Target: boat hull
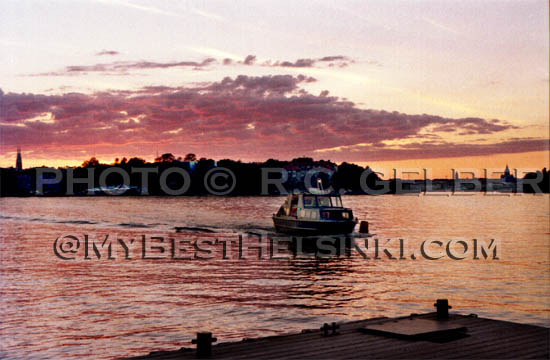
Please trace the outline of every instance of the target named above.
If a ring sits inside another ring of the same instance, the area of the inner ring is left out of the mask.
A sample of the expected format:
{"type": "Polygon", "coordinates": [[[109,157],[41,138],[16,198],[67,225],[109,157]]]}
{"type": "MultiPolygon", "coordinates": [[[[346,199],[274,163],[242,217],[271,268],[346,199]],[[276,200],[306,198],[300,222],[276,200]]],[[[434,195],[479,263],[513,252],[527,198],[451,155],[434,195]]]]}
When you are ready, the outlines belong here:
{"type": "Polygon", "coordinates": [[[273,220],[276,231],[280,233],[300,235],[324,235],[347,234],[352,233],[356,224],[356,220],[309,220],[299,219],[287,216],[274,216],[273,220]]]}

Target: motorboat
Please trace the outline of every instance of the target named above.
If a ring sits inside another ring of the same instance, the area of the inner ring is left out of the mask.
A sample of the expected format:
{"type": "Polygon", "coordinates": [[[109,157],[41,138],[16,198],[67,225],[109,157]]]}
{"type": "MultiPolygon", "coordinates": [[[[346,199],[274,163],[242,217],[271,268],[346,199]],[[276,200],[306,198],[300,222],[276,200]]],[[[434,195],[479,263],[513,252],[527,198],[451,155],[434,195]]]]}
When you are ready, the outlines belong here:
{"type": "Polygon", "coordinates": [[[342,200],[340,194],[336,193],[303,192],[298,194],[289,194],[284,203],[272,217],[276,231],[280,233],[303,235],[322,235],[349,234],[353,232],[358,220],[354,218],[352,210],[343,206],[342,200]]]}

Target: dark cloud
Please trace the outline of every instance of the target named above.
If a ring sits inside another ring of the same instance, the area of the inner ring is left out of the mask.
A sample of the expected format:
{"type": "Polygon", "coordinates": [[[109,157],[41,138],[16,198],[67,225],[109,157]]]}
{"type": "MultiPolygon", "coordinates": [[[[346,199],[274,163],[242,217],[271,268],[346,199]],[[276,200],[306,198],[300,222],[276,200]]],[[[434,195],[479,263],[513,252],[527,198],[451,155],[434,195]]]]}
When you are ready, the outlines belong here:
{"type": "MultiPolygon", "coordinates": [[[[219,61],[214,58],[207,58],[199,62],[197,61],[182,61],[166,62],[144,61],[121,61],[106,63],[101,63],[90,65],[76,65],[66,66],[63,70],[31,74],[25,76],[70,76],[85,75],[89,73],[99,73],[103,75],[130,75],[130,71],[139,70],[177,68],[189,68],[193,70],[203,70],[219,61]]],[[[310,58],[305,58],[292,61],[273,61],[269,60],[257,65],[269,67],[282,67],[307,68],[314,67],[319,63],[327,63],[329,67],[337,66],[344,67],[355,61],[345,56],[339,55],[337,56],[326,56],[318,59],[310,58]]],[[[226,58],[220,61],[223,65],[228,66],[236,64],[242,64],[251,66],[256,64],[257,59],[255,55],[248,55],[241,61],[234,61],[230,58],[226,58]]],[[[95,55],[117,55],[119,52],[104,50],[95,55]]]]}
{"type": "MultiPolygon", "coordinates": [[[[334,56],[327,56],[319,58],[303,58],[292,61],[267,60],[257,65],[269,67],[285,67],[306,68],[315,67],[319,63],[328,63],[329,67],[337,66],[344,67],[355,61],[348,57],[340,55],[334,56]]],[[[257,57],[254,55],[248,55],[241,61],[236,61],[237,64],[252,65],[256,64],[257,57]]],[[[235,64],[231,59],[227,58],[221,62],[225,65],[231,65],[235,64]]]]}
{"type": "Polygon", "coordinates": [[[312,59],[299,59],[294,62],[287,61],[279,62],[275,63],[274,66],[289,67],[311,67],[315,64],[316,60],[312,59]]]}
{"type": "Polygon", "coordinates": [[[125,61],[88,65],[67,66],[62,71],[35,74],[31,74],[28,76],[66,76],[84,74],[96,72],[106,74],[116,74],[127,75],[129,71],[133,70],[156,69],[161,69],[183,67],[191,68],[194,70],[198,70],[211,65],[217,61],[213,58],[207,58],[199,62],[193,61],[167,62],[159,62],[141,61],[133,62],[125,61]]]}
{"type": "MultiPolygon", "coordinates": [[[[260,66],[273,67],[286,67],[307,68],[314,67],[318,63],[329,63],[328,66],[331,67],[336,65],[342,67],[346,66],[350,63],[354,62],[353,60],[345,56],[338,55],[336,56],[326,56],[318,59],[314,58],[306,58],[298,59],[294,61],[265,60],[263,63],[259,64],[260,66]]],[[[254,55],[248,55],[241,61],[237,61],[238,64],[251,65],[256,64],[257,57],[254,55]]],[[[223,65],[231,65],[235,62],[228,58],[223,60],[223,65]]]]}
{"type": "MultiPolygon", "coordinates": [[[[460,125],[460,130],[464,130],[462,134],[466,135],[479,134],[489,134],[493,132],[504,130],[508,129],[507,125],[502,123],[496,119],[488,120],[477,118],[466,118],[462,119],[458,119],[456,123],[460,125]]],[[[432,131],[439,132],[455,132],[457,129],[456,124],[443,124],[435,127],[432,131]]]]}
{"type": "Polygon", "coordinates": [[[548,139],[515,139],[496,144],[452,143],[444,141],[446,134],[498,134],[517,127],[499,119],[463,118],[448,118],[435,115],[414,115],[370,109],[359,109],[354,103],[329,95],[328,90],[314,96],[303,88],[304,84],[315,82],[314,78],[305,76],[277,75],[256,77],[241,75],[234,78],[227,77],[220,81],[185,87],[152,86],[133,91],[112,91],[89,94],[73,93],[53,95],[0,92],[0,142],[5,146],[20,146],[37,151],[58,148],[85,150],[95,146],[135,148],[141,151],[160,143],[178,152],[191,151],[209,156],[264,159],[269,157],[290,158],[299,155],[310,155],[352,161],[458,156],[543,150],[548,148],[548,139]],[[418,139],[416,143],[395,148],[383,142],[418,139]],[[315,152],[320,149],[328,149],[342,147],[341,151],[315,152]]]}
{"type": "Polygon", "coordinates": [[[244,60],[244,64],[247,65],[253,65],[256,59],[256,56],[252,55],[248,55],[244,60]]]}
{"type": "Polygon", "coordinates": [[[397,147],[392,147],[381,144],[375,144],[357,147],[339,151],[329,151],[317,152],[318,156],[329,158],[339,161],[392,161],[412,159],[441,158],[445,158],[475,156],[487,156],[497,154],[510,154],[550,150],[550,140],[541,138],[537,139],[529,138],[510,138],[500,142],[489,144],[457,143],[433,141],[428,141],[408,144],[397,147]]]}
{"type": "Polygon", "coordinates": [[[273,62],[271,61],[267,61],[263,64],[266,66],[281,67],[286,67],[307,68],[316,66],[320,62],[328,62],[329,67],[335,66],[344,67],[350,64],[353,60],[345,56],[338,55],[336,56],[327,56],[320,58],[305,58],[299,59],[295,61],[277,61],[273,62]]]}
{"type": "Polygon", "coordinates": [[[96,56],[102,56],[106,55],[113,56],[120,54],[119,53],[118,51],[108,50],[103,50],[97,53],[96,52],[96,56]]]}
{"type": "Polygon", "coordinates": [[[298,83],[307,83],[316,82],[315,78],[299,75],[295,77],[288,75],[265,76],[259,77],[252,77],[244,75],[239,75],[234,79],[227,77],[220,82],[212,83],[204,88],[217,95],[228,93],[228,95],[232,95],[246,93],[253,93],[262,96],[269,94],[278,94],[283,95],[298,90],[298,83]]]}
{"type": "Polygon", "coordinates": [[[327,56],[319,59],[317,60],[320,61],[324,62],[331,61],[329,62],[336,61],[346,61],[350,60],[346,57],[344,56],[327,56]]]}

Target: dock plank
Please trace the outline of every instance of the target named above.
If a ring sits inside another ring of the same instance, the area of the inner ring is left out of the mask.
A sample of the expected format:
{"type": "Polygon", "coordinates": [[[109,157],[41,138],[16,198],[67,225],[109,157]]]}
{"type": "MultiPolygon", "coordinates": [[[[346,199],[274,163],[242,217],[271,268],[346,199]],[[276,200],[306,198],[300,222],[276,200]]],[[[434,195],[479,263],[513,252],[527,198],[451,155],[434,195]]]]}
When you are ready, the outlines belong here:
{"type": "MultiPolygon", "coordinates": [[[[396,359],[411,358],[457,358],[488,359],[535,358],[548,359],[550,355],[550,328],[482,318],[469,315],[450,314],[448,322],[467,328],[467,336],[444,342],[439,342],[424,340],[411,340],[388,337],[383,335],[367,334],[360,331],[361,327],[396,319],[378,318],[349,322],[340,324],[339,335],[323,337],[318,329],[310,329],[297,334],[289,334],[218,344],[212,347],[212,359],[279,359],[328,358],[335,359],[378,358],[396,359]]],[[[145,360],[196,359],[195,349],[181,349],[177,351],[158,352],[132,358],[145,360]]],[[[415,318],[436,319],[435,312],[414,316],[415,318]]],[[[405,319],[410,317],[395,318],[405,319]]]]}

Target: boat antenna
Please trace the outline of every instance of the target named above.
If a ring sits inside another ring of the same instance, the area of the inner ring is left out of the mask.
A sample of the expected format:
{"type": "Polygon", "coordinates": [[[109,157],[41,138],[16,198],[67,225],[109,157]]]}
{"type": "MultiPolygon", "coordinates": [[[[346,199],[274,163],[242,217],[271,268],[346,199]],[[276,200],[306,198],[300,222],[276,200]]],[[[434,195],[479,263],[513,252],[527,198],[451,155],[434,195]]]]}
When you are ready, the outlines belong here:
{"type": "Polygon", "coordinates": [[[318,191],[319,189],[322,193],[323,189],[323,186],[321,178],[319,178],[317,179],[317,183],[318,191]]]}

